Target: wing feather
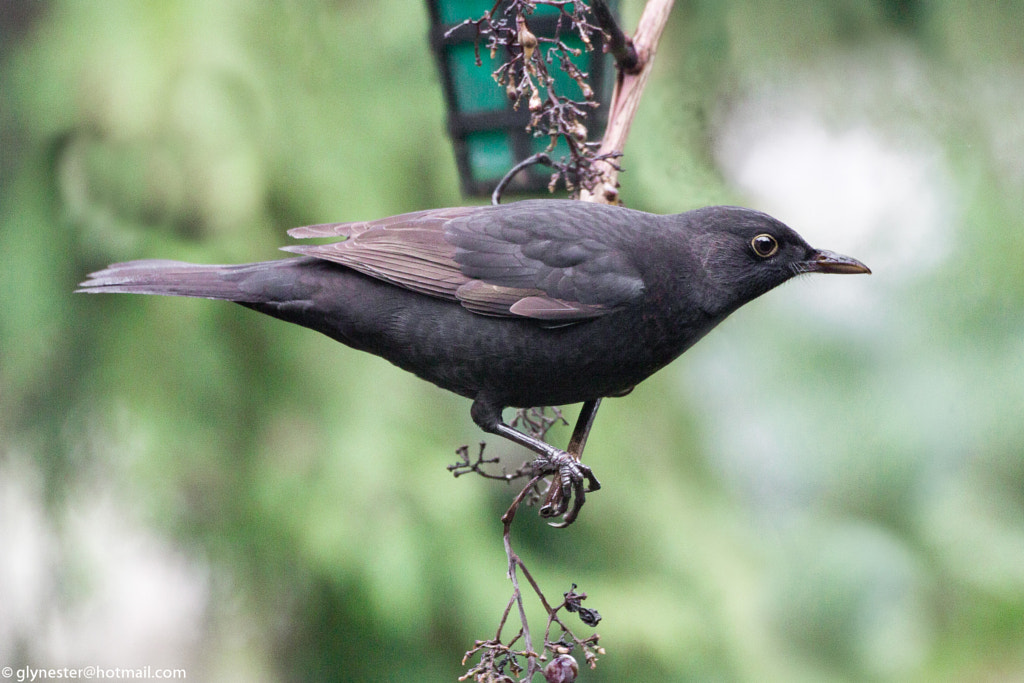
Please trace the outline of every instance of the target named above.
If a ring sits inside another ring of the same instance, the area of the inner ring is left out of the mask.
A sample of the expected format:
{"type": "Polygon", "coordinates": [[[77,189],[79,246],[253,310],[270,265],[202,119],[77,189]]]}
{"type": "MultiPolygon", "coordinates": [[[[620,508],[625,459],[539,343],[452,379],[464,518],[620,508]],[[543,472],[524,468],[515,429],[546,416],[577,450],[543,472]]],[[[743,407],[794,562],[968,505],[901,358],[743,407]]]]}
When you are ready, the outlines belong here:
{"type": "Polygon", "coordinates": [[[533,200],[495,207],[459,207],[415,212],[373,221],[312,225],[288,231],[295,238],[346,237],[344,241],[318,245],[288,246],[285,250],[339,263],[364,274],[416,292],[458,302],[474,313],[567,323],[603,315],[634,300],[643,290],[643,280],[613,237],[630,223],[625,209],[561,200],[533,200]]]}

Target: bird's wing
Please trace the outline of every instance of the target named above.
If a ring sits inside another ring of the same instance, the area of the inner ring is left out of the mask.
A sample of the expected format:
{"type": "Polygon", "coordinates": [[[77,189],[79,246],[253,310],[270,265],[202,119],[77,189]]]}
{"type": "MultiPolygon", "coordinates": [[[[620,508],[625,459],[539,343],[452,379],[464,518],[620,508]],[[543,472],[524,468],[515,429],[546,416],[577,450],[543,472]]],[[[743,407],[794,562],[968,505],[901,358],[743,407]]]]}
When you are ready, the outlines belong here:
{"type": "Polygon", "coordinates": [[[639,274],[623,253],[610,245],[592,211],[575,202],[542,200],[542,207],[531,201],[493,207],[467,207],[421,211],[368,222],[312,226],[288,231],[293,237],[348,237],[346,241],[316,246],[287,247],[286,250],[337,262],[363,273],[423,294],[459,301],[470,311],[487,315],[530,318],[567,323],[603,315],[638,297],[644,287],[639,274]]]}
{"type": "Polygon", "coordinates": [[[315,225],[288,230],[290,237],[302,238],[346,237],[345,241],[313,246],[287,246],[284,250],[338,263],[375,278],[421,293],[457,301],[456,290],[470,281],[453,259],[455,248],[444,239],[444,225],[451,220],[466,215],[480,207],[455,208],[419,211],[372,221],[315,225]]]}

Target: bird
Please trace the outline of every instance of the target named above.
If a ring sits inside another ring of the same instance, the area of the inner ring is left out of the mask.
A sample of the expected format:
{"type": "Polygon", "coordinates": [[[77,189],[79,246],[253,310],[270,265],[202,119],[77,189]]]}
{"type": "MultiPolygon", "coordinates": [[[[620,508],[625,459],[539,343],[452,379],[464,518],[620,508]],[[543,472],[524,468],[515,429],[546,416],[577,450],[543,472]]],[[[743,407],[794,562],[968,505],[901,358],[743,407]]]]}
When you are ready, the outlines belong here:
{"type": "Polygon", "coordinates": [[[763,212],[732,206],[710,206],[667,216],[617,206],[563,199],[530,199],[507,204],[429,209],[374,220],[312,225],[287,231],[292,238],[330,238],[335,241],[281,247],[295,256],[260,262],[230,265],[206,265],[167,260],[140,260],[117,263],[89,275],[76,291],[90,293],[133,293],[228,300],[267,315],[318,331],[354,349],[377,355],[437,386],[472,400],[470,416],[483,431],[501,436],[536,453],[536,472],[555,475],[542,516],[563,516],[562,527],[575,520],[586,494],[601,484],[578,456],[602,398],[621,396],[686,351],[735,310],[790,279],[806,273],[856,274],[872,272],[859,260],[812,247],[790,227],[763,212]],[[504,408],[566,405],[584,403],[568,451],[511,427],[502,417],[504,408]]]}

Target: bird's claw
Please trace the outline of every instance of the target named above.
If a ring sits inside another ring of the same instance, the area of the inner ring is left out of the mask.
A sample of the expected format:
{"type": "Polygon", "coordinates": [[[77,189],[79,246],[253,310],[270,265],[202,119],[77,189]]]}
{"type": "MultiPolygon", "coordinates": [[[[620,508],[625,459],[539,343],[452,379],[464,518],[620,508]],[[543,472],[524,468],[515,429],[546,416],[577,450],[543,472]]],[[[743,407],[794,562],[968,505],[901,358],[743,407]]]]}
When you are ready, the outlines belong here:
{"type": "Polygon", "coordinates": [[[567,452],[561,451],[551,456],[536,460],[534,465],[540,473],[550,473],[558,476],[549,488],[546,500],[538,512],[544,518],[563,516],[562,521],[549,523],[555,528],[565,528],[574,522],[585,502],[585,494],[599,490],[601,485],[589,466],[584,464],[567,452]]]}

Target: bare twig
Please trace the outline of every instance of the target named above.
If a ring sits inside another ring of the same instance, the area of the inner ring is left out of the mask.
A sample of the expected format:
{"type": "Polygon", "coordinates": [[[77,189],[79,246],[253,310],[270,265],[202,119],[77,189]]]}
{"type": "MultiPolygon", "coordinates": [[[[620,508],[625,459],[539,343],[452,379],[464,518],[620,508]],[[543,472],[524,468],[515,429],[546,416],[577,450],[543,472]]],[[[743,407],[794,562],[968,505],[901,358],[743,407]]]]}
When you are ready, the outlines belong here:
{"type": "Polygon", "coordinates": [[[542,656],[534,651],[518,578],[519,572],[526,578],[548,615],[544,639],[544,650],[559,654],[566,654],[574,648],[563,640],[567,637],[583,650],[586,661],[593,668],[599,655],[604,654],[604,650],[598,646],[599,636],[594,634],[584,640],[577,637],[558,615],[559,609],[579,613],[582,621],[589,626],[596,626],[601,616],[594,610],[581,607],[580,603],[587,598],[586,593],[576,593],[576,584],[565,594],[562,603],[553,608],[521,558],[513,550],[511,540],[511,527],[519,506],[541,477],[535,476],[516,497],[501,519],[503,526],[503,541],[507,557],[508,576],[513,587],[513,593],[503,615],[495,640],[488,643],[501,642],[501,632],[514,603],[518,609],[521,622],[521,629],[519,635],[523,636],[525,649],[519,656],[526,657],[527,663],[525,680],[530,682],[534,673],[539,672],[542,656]],[[550,641],[552,624],[557,624],[563,633],[557,643],[550,641]]]}
{"type": "Polygon", "coordinates": [[[475,461],[470,462],[468,445],[461,446],[455,451],[460,460],[446,467],[456,478],[469,473],[475,473],[484,478],[500,480],[510,482],[525,476],[532,474],[534,468],[529,462],[510,474],[503,469],[501,474],[494,474],[487,471],[481,466],[500,463],[500,458],[484,458],[483,455],[487,444],[481,440],[475,461]]]}
{"type": "Polygon", "coordinates": [[[619,26],[608,4],[603,0],[592,0],[592,10],[598,23],[607,37],[607,50],[613,57],[619,70],[626,73],[634,73],[640,67],[640,61],[631,39],[627,37],[619,26]]]}
{"type": "Polygon", "coordinates": [[[505,188],[518,173],[530,166],[540,164],[551,166],[552,162],[548,154],[541,152],[528,157],[517,164],[505,174],[496,186],[491,196],[491,201],[492,205],[498,205],[505,188]]]}
{"type": "Polygon", "coordinates": [[[569,425],[560,408],[552,406],[539,408],[518,409],[511,423],[513,427],[524,425],[530,434],[540,439],[545,439],[548,432],[555,424],[569,425]],[[549,409],[552,415],[546,414],[549,409]]]}
{"type": "Polygon", "coordinates": [[[539,477],[534,477],[515,499],[502,518],[504,527],[503,540],[508,562],[508,576],[513,586],[513,597],[519,612],[525,649],[532,654],[527,656],[527,680],[531,680],[533,675],[539,668],[537,662],[538,658],[533,649],[531,636],[517,576],[517,567],[523,567],[522,561],[512,548],[510,535],[512,522],[519,504],[536,483],[539,477]]]}
{"type": "MultiPolygon", "coordinates": [[[[674,0],[648,0],[632,40],[639,62],[638,69],[635,73],[619,72],[611,101],[607,125],[598,155],[621,155],[653,64],[657,44],[666,23],[674,0]]],[[[580,199],[612,204],[619,204],[618,183],[617,179],[619,168],[606,160],[597,160],[593,166],[600,175],[598,181],[592,187],[582,189],[580,199]]]]}

